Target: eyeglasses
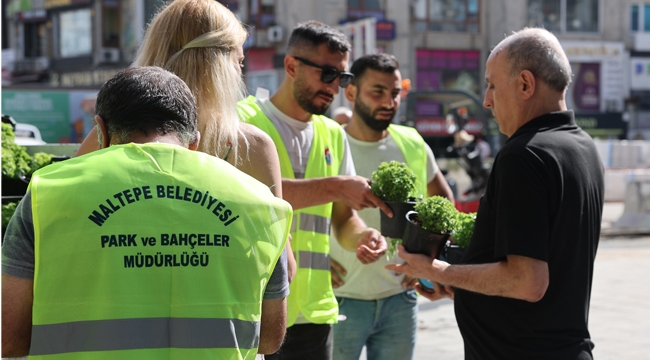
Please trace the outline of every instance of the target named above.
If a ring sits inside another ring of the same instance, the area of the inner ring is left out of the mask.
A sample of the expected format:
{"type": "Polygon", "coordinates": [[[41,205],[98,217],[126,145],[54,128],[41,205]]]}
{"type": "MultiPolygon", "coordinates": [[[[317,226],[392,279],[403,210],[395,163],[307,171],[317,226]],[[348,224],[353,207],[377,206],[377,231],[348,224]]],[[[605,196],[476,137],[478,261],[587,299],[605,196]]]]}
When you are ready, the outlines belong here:
{"type": "Polygon", "coordinates": [[[327,84],[331,83],[338,77],[340,77],[340,81],[339,85],[342,89],[346,87],[351,83],[354,78],[354,74],[347,72],[342,72],[335,68],[330,66],[324,66],[318,65],[306,59],[296,56],[292,56],[304,64],[321,70],[321,74],[320,81],[327,84]]]}

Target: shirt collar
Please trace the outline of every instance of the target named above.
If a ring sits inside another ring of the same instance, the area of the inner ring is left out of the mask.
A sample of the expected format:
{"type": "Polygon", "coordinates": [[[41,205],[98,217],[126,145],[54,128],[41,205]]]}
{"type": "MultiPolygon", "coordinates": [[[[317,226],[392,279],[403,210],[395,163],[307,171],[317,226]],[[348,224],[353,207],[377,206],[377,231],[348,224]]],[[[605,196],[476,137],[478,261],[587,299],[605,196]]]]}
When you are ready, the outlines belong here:
{"type": "Polygon", "coordinates": [[[566,111],[561,111],[548,113],[535,118],[531,120],[519,128],[506,142],[530,132],[538,132],[543,130],[565,126],[576,126],[573,110],[568,110],[566,111]]]}

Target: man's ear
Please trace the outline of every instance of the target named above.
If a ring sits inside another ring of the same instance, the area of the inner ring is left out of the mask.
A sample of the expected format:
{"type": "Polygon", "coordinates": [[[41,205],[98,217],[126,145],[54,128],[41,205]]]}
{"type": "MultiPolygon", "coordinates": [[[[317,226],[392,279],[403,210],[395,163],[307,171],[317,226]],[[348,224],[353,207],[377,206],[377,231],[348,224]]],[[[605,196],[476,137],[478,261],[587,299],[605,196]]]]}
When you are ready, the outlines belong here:
{"type": "Polygon", "coordinates": [[[297,61],[293,56],[287,55],[284,59],[284,66],[286,74],[292,79],[295,79],[296,75],[296,69],[297,61]]]}
{"type": "Polygon", "coordinates": [[[200,132],[198,131],[196,131],[196,136],[195,141],[189,144],[188,149],[194,151],[195,151],[199,148],[198,147],[200,140],[200,132]]]}
{"type": "Polygon", "coordinates": [[[536,80],[534,75],[529,70],[525,70],[520,73],[518,81],[519,81],[518,87],[522,92],[522,99],[527,100],[531,98],[535,94],[536,86],[536,80]]]}
{"type": "Polygon", "coordinates": [[[110,140],[111,140],[108,135],[106,124],[103,118],[98,115],[95,115],[95,121],[97,125],[97,129],[99,134],[101,134],[101,138],[100,149],[106,148],[110,146],[110,140]]]}
{"type": "Polygon", "coordinates": [[[346,87],[344,91],[345,96],[348,102],[352,104],[354,104],[358,93],[358,89],[356,85],[352,83],[346,87]]]}

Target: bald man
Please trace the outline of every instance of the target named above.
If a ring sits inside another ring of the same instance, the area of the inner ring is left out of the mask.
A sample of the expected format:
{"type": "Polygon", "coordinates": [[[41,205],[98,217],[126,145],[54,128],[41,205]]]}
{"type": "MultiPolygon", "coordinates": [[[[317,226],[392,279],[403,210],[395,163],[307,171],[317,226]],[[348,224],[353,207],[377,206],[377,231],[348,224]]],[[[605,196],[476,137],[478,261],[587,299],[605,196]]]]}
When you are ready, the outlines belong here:
{"type": "Polygon", "coordinates": [[[437,283],[433,292],[418,291],[431,300],[447,297],[455,298],[455,313],[465,345],[465,359],[592,359],[593,346],[587,325],[594,262],[600,233],[604,194],[603,167],[591,138],[576,125],[573,112],[566,109],[565,94],[572,77],[569,62],[557,38],[544,29],[524,29],[509,36],[496,46],[487,60],[485,78],[487,86],[483,105],[492,111],[501,132],[510,138],[496,156],[486,192],[480,203],[473,236],[460,265],[453,265],[421,255],[410,254],[400,248],[400,255],[408,265],[393,265],[388,268],[437,283]]]}

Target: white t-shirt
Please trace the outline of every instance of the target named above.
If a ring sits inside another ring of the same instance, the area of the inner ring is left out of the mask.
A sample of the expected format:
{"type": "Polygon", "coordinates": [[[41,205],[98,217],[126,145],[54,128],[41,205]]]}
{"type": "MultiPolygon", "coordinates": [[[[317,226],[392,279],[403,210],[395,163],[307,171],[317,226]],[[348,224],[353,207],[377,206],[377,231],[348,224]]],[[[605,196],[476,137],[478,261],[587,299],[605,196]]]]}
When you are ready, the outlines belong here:
{"type": "MultiPolygon", "coordinates": [[[[296,179],[304,179],[304,177],[314,135],[313,125],[312,121],[304,122],[290,117],[282,112],[268,99],[262,99],[258,98],[257,103],[261,110],[271,121],[279,133],[283,141],[288,153],[296,179]]],[[[351,155],[350,147],[348,141],[345,131],[341,128],[344,141],[344,152],[339,170],[339,175],[356,175],[355,168],[351,155]]]]}
{"type": "MultiPolygon", "coordinates": [[[[364,265],[356,258],[356,254],[343,249],[333,236],[330,241],[330,256],[346,269],[347,275],[343,277],[344,285],[334,290],[336,296],[365,300],[376,300],[397,294],[406,290],[400,285],[404,275],[395,275],[395,273],[384,268],[388,264],[403,263],[403,260],[396,255],[389,261],[385,256],[373,263],[364,265]]],[[[406,161],[401,151],[389,133],[387,137],[376,142],[367,142],[358,140],[350,136],[348,138],[353,159],[358,175],[371,178],[372,172],[376,170],[382,162],[387,162],[394,160],[405,163],[406,161]]],[[[380,229],[380,210],[368,208],[358,211],[359,215],[370,228],[380,229]]],[[[427,155],[427,184],[431,182],[439,171],[432,151],[429,146],[425,143],[427,155]]]]}

